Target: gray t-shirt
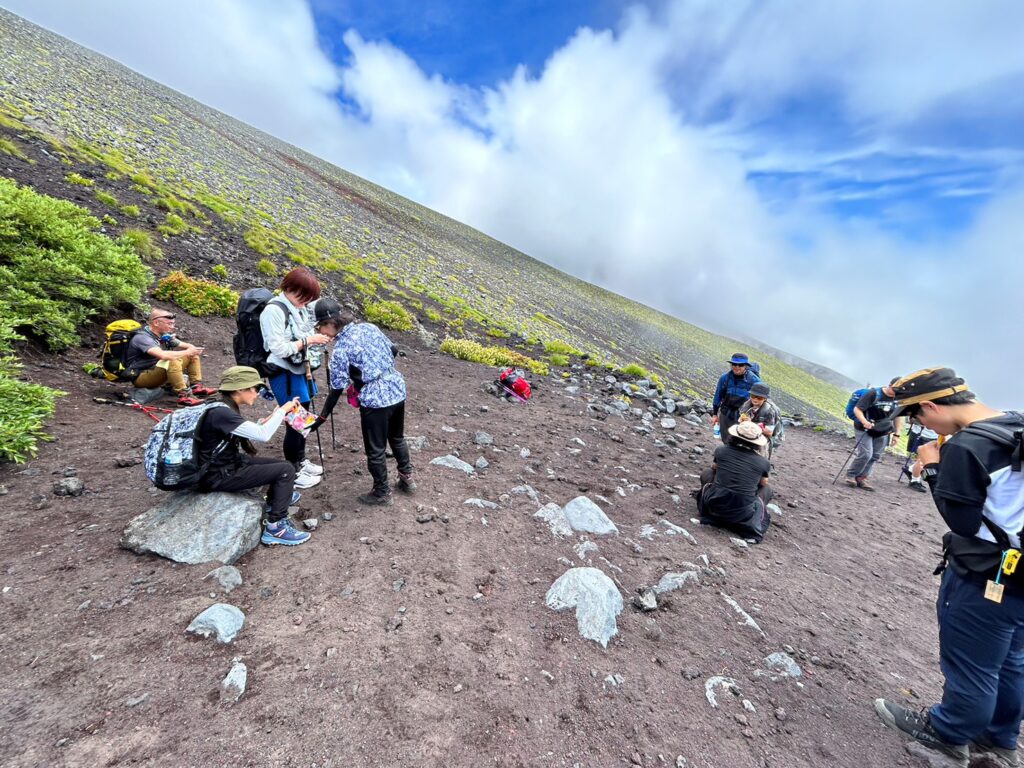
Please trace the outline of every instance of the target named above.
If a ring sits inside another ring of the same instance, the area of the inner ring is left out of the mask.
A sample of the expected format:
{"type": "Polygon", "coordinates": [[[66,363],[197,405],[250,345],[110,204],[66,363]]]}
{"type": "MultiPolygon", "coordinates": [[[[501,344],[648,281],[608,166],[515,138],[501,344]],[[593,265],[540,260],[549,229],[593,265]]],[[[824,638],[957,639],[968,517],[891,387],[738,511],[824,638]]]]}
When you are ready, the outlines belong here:
{"type": "Polygon", "coordinates": [[[766,399],[759,409],[754,407],[752,401],[748,399],[740,406],[739,415],[748,414],[752,422],[766,428],[768,436],[773,434],[778,420],[778,412],[777,408],[771,400],[766,399]]]}
{"type": "Polygon", "coordinates": [[[160,360],[149,354],[149,350],[159,346],[166,350],[174,350],[181,342],[174,338],[169,342],[163,342],[150,331],[148,327],[136,333],[129,344],[127,359],[127,369],[135,374],[155,367],[160,360]]]}

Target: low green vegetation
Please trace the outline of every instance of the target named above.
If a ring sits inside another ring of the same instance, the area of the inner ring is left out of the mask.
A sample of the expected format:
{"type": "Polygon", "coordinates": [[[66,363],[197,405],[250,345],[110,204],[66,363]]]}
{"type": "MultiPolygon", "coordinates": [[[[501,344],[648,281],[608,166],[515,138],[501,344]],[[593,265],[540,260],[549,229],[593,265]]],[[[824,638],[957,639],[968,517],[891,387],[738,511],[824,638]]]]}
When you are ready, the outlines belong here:
{"type": "Polygon", "coordinates": [[[248,246],[262,256],[278,255],[284,251],[284,243],[269,229],[261,225],[257,225],[246,231],[243,237],[248,246]]]}
{"type": "Polygon", "coordinates": [[[570,361],[569,357],[563,354],[550,354],[548,358],[550,364],[558,366],[565,366],[569,365],[570,361]]]}
{"type": "Polygon", "coordinates": [[[564,356],[569,355],[580,355],[580,352],[569,344],[558,340],[546,342],[545,341],[544,346],[545,351],[550,354],[556,354],[564,356]]]}
{"type": "Polygon", "coordinates": [[[148,231],[136,228],[126,228],[122,234],[121,239],[129,245],[140,258],[149,261],[163,258],[163,253],[160,247],[154,240],[152,236],[148,231]]]}
{"type": "Polygon", "coordinates": [[[442,316],[440,313],[433,309],[428,308],[424,310],[424,315],[431,321],[436,323],[441,322],[442,316]]]}
{"type": "Polygon", "coordinates": [[[262,258],[258,263],[257,270],[260,274],[270,277],[278,276],[278,266],[272,261],[266,258],[262,258]]]}
{"type": "Polygon", "coordinates": [[[0,461],[23,461],[35,454],[38,440],[47,438],[42,425],[52,415],[58,391],[20,380],[20,365],[14,352],[14,343],[29,337],[56,351],[80,342],[79,329],[93,317],[123,303],[138,303],[152,275],[127,243],[113,241],[99,232],[101,222],[81,207],[20,187],[11,180],[0,177],[0,461]]]}
{"type": "Polygon", "coordinates": [[[529,369],[533,373],[540,375],[547,375],[550,369],[546,363],[532,359],[518,352],[504,347],[490,346],[485,346],[468,339],[456,339],[449,337],[440,344],[440,351],[462,360],[478,363],[495,367],[502,366],[512,366],[529,369]]]}
{"type": "Polygon", "coordinates": [[[192,278],[179,271],[174,271],[159,281],[153,293],[155,298],[172,302],[194,316],[218,315],[228,317],[233,315],[237,306],[239,294],[233,290],[214,282],[192,278]]]}
{"type": "Polygon", "coordinates": [[[119,206],[119,200],[112,194],[102,190],[97,190],[95,193],[95,197],[98,202],[111,207],[118,208],[119,206]]]}
{"type": "Polygon", "coordinates": [[[229,275],[227,268],[222,264],[215,264],[211,269],[211,274],[217,279],[225,281],[228,279],[229,275]]]}
{"type": "Polygon", "coordinates": [[[131,217],[135,218],[139,217],[141,213],[140,208],[136,205],[130,204],[128,205],[124,205],[120,207],[120,211],[124,214],[131,217]]]}
{"type": "Polygon", "coordinates": [[[188,229],[188,226],[182,218],[176,214],[172,213],[168,213],[163,224],[158,226],[157,229],[160,233],[166,236],[174,236],[182,234],[188,229]]]}
{"type": "Polygon", "coordinates": [[[624,375],[628,375],[637,376],[641,378],[649,378],[649,373],[646,368],[636,363],[630,363],[618,369],[618,372],[624,375]]]}
{"type": "Polygon", "coordinates": [[[75,172],[73,172],[66,175],[65,179],[68,183],[79,186],[88,187],[92,187],[95,183],[93,180],[86,178],[75,172]]]}
{"type": "Polygon", "coordinates": [[[410,330],[414,327],[415,319],[398,301],[366,301],[363,307],[365,317],[370,322],[386,328],[402,331],[410,330]]]}
{"type": "Polygon", "coordinates": [[[0,153],[1,153],[31,162],[18,145],[18,144],[11,140],[4,138],[0,138],[0,153]]]}

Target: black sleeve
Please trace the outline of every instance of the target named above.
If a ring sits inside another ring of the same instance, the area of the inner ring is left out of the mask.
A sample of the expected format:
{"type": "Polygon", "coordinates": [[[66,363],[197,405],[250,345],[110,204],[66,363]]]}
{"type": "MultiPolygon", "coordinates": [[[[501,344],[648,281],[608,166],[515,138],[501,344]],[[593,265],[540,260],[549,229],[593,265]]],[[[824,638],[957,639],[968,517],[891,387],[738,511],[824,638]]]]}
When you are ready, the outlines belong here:
{"type": "Polygon", "coordinates": [[[978,508],[979,513],[987,498],[987,491],[990,481],[988,472],[978,457],[971,451],[961,446],[956,442],[949,442],[942,447],[940,455],[939,473],[934,482],[932,494],[947,501],[958,502],[978,508]]]}
{"type": "Polygon", "coordinates": [[[235,429],[247,421],[242,416],[229,407],[213,407],[204,414],[203,421],[204,432],[215,441],[228,440],[235,429]]]}
{"type": "Polygon", "coordinates": [[[338,389],[330,389],[328,394],[318,415],[320,419],[326,419],[333,411],[338,401],[344,393],[344,390],[338,389]]]}
{"type": "Polygon", "coordinates": [[[859,398],[856,407],[858,408],[866,415],[869,408],[873,406],[876,400],[877,390],[873,388],[859,398]]]}
{"type": "Polygon", "coordinates": [[[933,499],[939,512],[951,531],[961,536],[972,537],[976,535],[982,525],[982,507],[973,504],[969,504],[959,501],[948,500],[933,493],[933,499]]]}

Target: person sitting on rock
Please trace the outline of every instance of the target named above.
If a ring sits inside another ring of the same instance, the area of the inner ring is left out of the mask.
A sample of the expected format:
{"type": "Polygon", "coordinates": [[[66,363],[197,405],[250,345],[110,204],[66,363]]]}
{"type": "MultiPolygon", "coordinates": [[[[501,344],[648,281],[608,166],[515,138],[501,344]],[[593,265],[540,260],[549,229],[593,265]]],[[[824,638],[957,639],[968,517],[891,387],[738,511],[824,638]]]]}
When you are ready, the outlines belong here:
{"type": "Polygon", "coordinates": [[[240,406],[251,407],[265,387],[261,374],[256,369],[245,366],[232,366],[223,373],[218,389],[226,407],[210,406],[200,421],[198,435],[200,465],[207,466],[196,487],[201,492],[235,492],[268,486],[268,501],[261,540],[263,544],[292,546],[302,544],[310,538],[310,533],[297,530],[287,517],[288,506],[299,501],[300,495],[294,488],[296,469],[292,463],[284,460],[257,456],[252,441],[267,442],[277,431],[287,413],[299,406],[299,398],[295,397],[276,408],[272,414],[260,423],[245,420],[240,414],[240,406]]]}
{"type": "Polygon", "coordinates": [[[361,503],[371,505],[388,505],[393,503],[386,461],[386,450],[389,446],[398,464],[398,490],[411,494],[416,490],[409,450],[404,437],[406,386],[403,376],[396,370],[394,362],[398,349],[377,326],[371,323],[357,323],[353,315],[342,310],[337,316],[321,321],[321,331],[330,337],[333,330],[330,325],[340,328],[329,363],[330,392],[312,429],[318,429],[332,412],[337,402],[343,395],[349,398],[349,402],[359,407],[361,428],[369,473],[373,480],[372,491],[357,497],[361,503]]]}
{"type": "Polygon", "coordinates": [[[757,425],[766,439],[766,445],[758,452],[770,459],[773,448],[772,438],[779,420],[780,415],[777,406],[769,399],[770,393],[770,387],[762,381],[751,385],[748,399],[739,408],[739,422],[749,421],[757,425]]]}
{"type": "Polygon", "coordinates": [[[712,423],[719,426],[722,443],[729,443],[728,429],[739,420],[739,407],[747,400],[751,387],[761,380],[751,369],[750,359],[743,353],[734,353],[729,361],[731,370],[723,374],[718,381],[712,404],[712,423]]]}
{"type": "Polygon", "coordinates": [[[186,406],[196,405],[202,402],[199,398],[208,397],[216,392],[203,386],[200,359],[205,349],[179,340],[175,334],[176,315],[165,310],[155,309],[151,312],[147,325],[133,336],[129,344],[126,360],[127,375],[135,387],[142,389],[156,389],[168,384],[177,396],[179,405],[186,406]],[[186,384],[185,377],[186,372],[190,381],[186,384]]]}
{"type": "Polygon", "coordinates": [[[772,491],[768,484],[770,462],[758,452],[767,442],[761,428],[753,422],[747,421],[729,427],[729,442],[715,450],[712,466],[701,474],[702,489],[696,495],[701,524],[717,526],[759,543],[770,525],[770,517],[766,506],[772,497],[772,491]]]}

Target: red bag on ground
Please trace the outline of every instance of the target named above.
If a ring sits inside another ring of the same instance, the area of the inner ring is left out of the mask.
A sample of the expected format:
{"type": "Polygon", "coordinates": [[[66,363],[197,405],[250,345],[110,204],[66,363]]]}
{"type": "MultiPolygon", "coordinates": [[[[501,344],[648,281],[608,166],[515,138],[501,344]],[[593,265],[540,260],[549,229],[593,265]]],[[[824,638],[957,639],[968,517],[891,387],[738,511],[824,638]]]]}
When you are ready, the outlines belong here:
{"type": "Polygon", "coordinates": [[[500,373],[498,380],[502,387],[523,401],[527,400],[531,397],[532,389],[530,384],[525,377],[522,372],[514,368],[508,368],[500,373]]]}

